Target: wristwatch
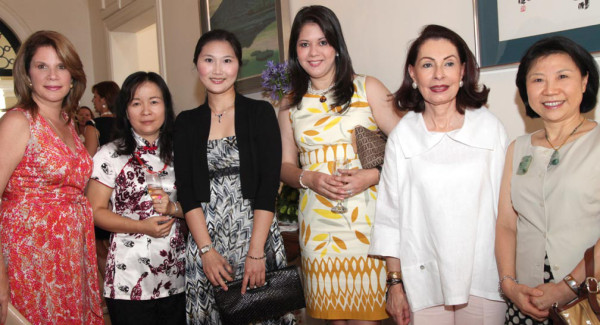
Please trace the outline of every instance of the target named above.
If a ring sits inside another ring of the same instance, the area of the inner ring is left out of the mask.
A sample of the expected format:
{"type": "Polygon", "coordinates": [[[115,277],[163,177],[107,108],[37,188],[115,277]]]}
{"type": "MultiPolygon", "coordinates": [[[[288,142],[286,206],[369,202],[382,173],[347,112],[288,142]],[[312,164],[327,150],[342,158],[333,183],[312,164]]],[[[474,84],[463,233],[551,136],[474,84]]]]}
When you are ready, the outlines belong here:
{"type": "Polygon", "coordinates": [[[576,280],[569,274],[563,278],[563,280],[570,288],[576,295],[579,295],[579,287],[577,284],[576,280]]]}
{"type": "Polygon", "coordinates": [[[205,254],[211,249],[213,248],[212,242],[211,244],[204,246],[200,248],[200,256],[201,256],[205,254]]]}

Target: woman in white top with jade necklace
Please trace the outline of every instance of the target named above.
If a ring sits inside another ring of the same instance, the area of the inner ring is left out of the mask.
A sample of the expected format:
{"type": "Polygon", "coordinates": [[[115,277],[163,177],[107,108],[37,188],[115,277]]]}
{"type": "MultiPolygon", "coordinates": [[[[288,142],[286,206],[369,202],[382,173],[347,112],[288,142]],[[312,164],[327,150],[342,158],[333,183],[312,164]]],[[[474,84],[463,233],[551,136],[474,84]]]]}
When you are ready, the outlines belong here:
{"type": "MultiPolygon", "coordinates": [[[[596,106],[599,83],[599,73],[594,59],[584,48],[567,38],[556,36],[540,40],[530,47],[521,60],[517,74],[516,83],[528,117],[541,118],[544,128],[533,133],[518,137],[508,148],[500,195],[498,220],[496,230],[496,252],[501,288],[509,303],[506,321],[507,325],[535,324],[548,317],[550,308],[554,303],[561,307],[575,297],[579,286],[585,279],[583,257],[586,249],[596,243],[595,256],[596,264],[600,261],[600,203],[600,129],[595,121],[587,120],[582,114],[590,111],[596,106]]],[[[600,265],[595,266],[596,278],[600,270],[600,265]]],[[[547,320],[542,324],[552,324],[547,320]]]]}
{"type": "Polygon", "coordinates": [[[449,324],[501,324],[506,307],[497,290],[497,277],[494,255],[494,231],[500,182],[507,139],[505,131],[501,123],[483,107],[490,89],[478,85],[478,67],[474,57],[461,37],[443,26],[428,25],[413,43],[408,51],[403,84],[395,96],[401,107],[408,112],[389,136],[381,180],[370,254],[386,257],[388,272],[387,310],[398,324],[449,324]]]}

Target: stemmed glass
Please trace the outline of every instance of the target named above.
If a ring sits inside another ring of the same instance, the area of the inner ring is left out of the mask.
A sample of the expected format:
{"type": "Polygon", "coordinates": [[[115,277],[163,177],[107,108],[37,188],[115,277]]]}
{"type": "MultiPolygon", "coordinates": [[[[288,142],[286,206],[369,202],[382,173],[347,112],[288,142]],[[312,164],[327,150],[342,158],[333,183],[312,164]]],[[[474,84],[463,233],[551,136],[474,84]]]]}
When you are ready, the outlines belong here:
{"type": "MultiPolygon", "coordinates": [[[[337,159],[334,164],[334,168],[333,172],[335,176],[340,176],[341,174],[340,170],[343,169],[348,169],[348,161],[345,159],[337,159]]],[[[342,213],[346,213],[347,209],[344,204],[343,205],[344,200],[337,200],[337,204],[333,207],[331,208],[331,212],[340,214],[342,213]]]]}
{"type": "Polygon", "coordinates": [[[146,183],[147,185],[148,191],[152,199],[154,200],[157,196],[156,192],[163,189],[161,179],[158,173],[146,173],[145,176],[146,183]]]}

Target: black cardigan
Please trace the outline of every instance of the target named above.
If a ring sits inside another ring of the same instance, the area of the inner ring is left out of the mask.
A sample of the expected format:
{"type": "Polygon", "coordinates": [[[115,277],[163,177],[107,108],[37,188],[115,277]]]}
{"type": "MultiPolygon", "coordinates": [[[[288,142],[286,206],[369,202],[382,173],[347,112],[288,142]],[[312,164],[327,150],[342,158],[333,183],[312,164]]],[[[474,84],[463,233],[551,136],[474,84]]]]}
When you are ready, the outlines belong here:
{"type": "MultiPolygon", "coordinates": [[[[253,209],[259,209],[273,212],[275,208],[275,202],[279,186],[282,157],[280,131],[273,107],[266,101],[253,100],[236,93],[235,102],[235,130],[239,152],[241,185],[243,199],[253,199],[253,209]]],[[[201,202],[210,202],[210,191],[209,172],[207,158],[207,144],[212,114],[207,100],[204,104],[194,109],[181,112],[176,119],[174,141],[174,162],[178,200],[181,204],[184,213],[201,206],[201,202]]]]}

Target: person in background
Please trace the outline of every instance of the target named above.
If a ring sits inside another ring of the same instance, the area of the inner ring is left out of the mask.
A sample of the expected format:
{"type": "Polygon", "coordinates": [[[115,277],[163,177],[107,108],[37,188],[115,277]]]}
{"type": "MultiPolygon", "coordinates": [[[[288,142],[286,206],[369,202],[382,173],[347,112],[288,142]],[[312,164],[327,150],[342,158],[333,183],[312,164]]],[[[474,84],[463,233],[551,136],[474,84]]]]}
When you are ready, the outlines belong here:
{"type": "Polygon", "coordinates": [[[13,73],[17,105],[0,119],[0,189],[3,198],[0,207],[0,323],[5,323],[9,302],[33,324],[103,324],[97,275],[92,212],[84,191],[92,169],[92,161],[78,137],[72,120],[86,86],[86,79],[81,61],[71,42],[61,34],[53,31],[39,31],[32,34],[21,46],[15,60],[13,73]]]}
{"type": "Polygon", "coordinates": [[[112,324],[185,324],[185,244],[183,230],[183,214],[178,201],[173,164],[173,126],[175,117],[170,93],[165,82],[158,74],[151,72],[136,72],[127,77],[116,101],[116,139],[102,147],[94,157],[94,168],[87,193],[94,212],[94,220],[98,226],[112,232],[104,283],[104,294],[112,324]],[[149,173],[160,177],[162,189],[150,191],[146,178],[149,173]]]}
{"type": "Polygon", "coordinates": [[[386,257],[388,272],[387,310],[398,324],[455,324],[459,325],[488,324],[502,324],[506,306],[497,289],[496,262],[494,258],[494,230],[497,214],[498,198],[507,141],[507,135],[501,122],[483,106],[487,103],[489,88],[479,84],[479,70],[474,56],[462,38],[452,30],[439,25],[427,25],[409,48],[404,69],[404,79],[396,97],[402,110],[408,111],[388,138],[378,200],[370,253],[386,257]]]}
{"type": "MultiPolygon", "coordinates": [[[[115,104],[119,91],[119,87],[114,81],[104,81],[94,85],[92,88],[93,96],[92,102],[96,111],[100,115],[96,118],[94,118],[93,123],[89,122],[87,125],[92,126],[92,128],[86,128],[85,132],[84,132],[86,147],[92,157],[97,151],[99,147],[111,141],[113,136],[115,120],[114,116],[115,104]]],[[[108,235],[106,234],[101,234],[102,239],[107,239],[108,235]]]]}
{"type": "Polygon", "coordinates": [[[77,133],[81,141],[85,144],[84,129],[85,131],[86,123],[89,121],[93,121],[94,114],[90,108],[86,106],[80,106],[77,111],[76,120],[75,118],[76,123],[76,127],[77,133]]]}
{"type": "Polygon", "coordinates": [[[391,94],[380,81],[372,77],[355,74],[338,19],[330,9],[322,6],[309,6],[301,9],[297,14],[292,25],[289,46],[289,62],[292,94],[282,102],[279,121],[282,136],[283,154],[281,180],[293,188],[300,188],[299,210],[301,256],[307,311],[311,317],[329,320],[333,324],[373,324],[388,317],[385,311],[385,291],[386,269],[384,260],[367,256],[370,242],[372,221],[376,219],[375,206],[380,171],[376,168],[363,169],[358,156],[352,145],[353,128],[360,125],[372,130],[381,130],[387,135],[400,119],[391,94]],[[345,160],[347,164],[341,176],[334,176],[335,160],[345,160]],[[345,201],[348,213],[335,213],[331,211],[338,201],[345,201]]]}
{"type": "MultiPolygon", "coordinates": [[[[268,103],[247,98],[237,93],[234,86],[242,61],[241,45],[235,35],[227,31],[215,29],[202,35],[195,48],[193,60],[198,72],[199,80],[207,90],[207,98],[204,104],[194,109],[181,112],[176,120],[175,155],[176,185],[181,194],[180,199],[191,236],[188,236],[186,262],[186,310],[188,324],[221,324],[221,319],[213,295],[213,286],[220,286],[227,290],[226,281],[243,279],[241,294],[245,293],[247,287],[254,288],[264,285],[266,272],[286,267],[286,256],[274,211],[279,181],[281,158],[281,146],[279,129],[273,107],[268,103]]],[[[295,324],[295,319],[289,312],[280,319],[264,321],[260,324],[295,324]]]]}
{"type": "MultiPolygon", "coordinates": [[[[84,130],[85,145],[89,154],[93,157],[100,147],[108,143],[112,140],[116,120],[114,116],[115,106],[116,100],[120,90],[118,85],[112,81],[104,81],[96,84],[92,87],[93,97],[92,101],[95,109],[99,116],[92,121],[88,121],[84,130]]],[[[95,227],[96,249],[99,273],[102,278],[106,273],[106,266],[109,244],[110,232],[99,227],[95,227]]]]}
{"type": "MultiPolygon", "coordinates": [[[[543,129],[518,138],[510,145],[507,153],[500,195],[499,214],[496,229],[496,255],[500,279],[499,286],[508,300],[506,324],[549,324],[548,310],[554,302],[560,307],[576,297],[579,286],[585,279],[583,256],[586,249],[595,244],[595,262],[600,259],[600,190],[598,162],[600,158],[600,128],[597,123],[582,116],[596,107],[599,82],[598,68],[593,57],[582,47],[568,38],[556,36],[540,40],[531,46],[521,59],[515,81],[529,117],[542,119],[543,129]]],[[[595,266],[596,278],[600,273],[600,266],[595,266]]]]}

